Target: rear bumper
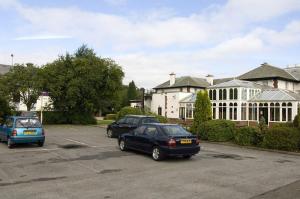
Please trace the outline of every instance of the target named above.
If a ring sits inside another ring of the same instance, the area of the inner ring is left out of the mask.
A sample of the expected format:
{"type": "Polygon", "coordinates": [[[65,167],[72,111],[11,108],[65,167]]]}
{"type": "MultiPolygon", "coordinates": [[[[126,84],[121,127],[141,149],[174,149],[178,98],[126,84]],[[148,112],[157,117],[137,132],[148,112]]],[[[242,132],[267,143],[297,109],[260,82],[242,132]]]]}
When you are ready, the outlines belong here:
{"type": "Polygon", "coordinates": [[[25,136],[27,137],[23,136],[12,136],[14,137],[10,137],[13,144],[14,143],[33,143],[44,142],[45,140],[45,136],[25,136]]]}
{"type": "Polygon", "coordinates": [[[172,156],[189,155],[193,155],[197,154],[200,150],[200,146],[195,146],[193,147],[179,148],[175,148],[161,147],[162,152],[166,155],[168,156],[172,156]]]}

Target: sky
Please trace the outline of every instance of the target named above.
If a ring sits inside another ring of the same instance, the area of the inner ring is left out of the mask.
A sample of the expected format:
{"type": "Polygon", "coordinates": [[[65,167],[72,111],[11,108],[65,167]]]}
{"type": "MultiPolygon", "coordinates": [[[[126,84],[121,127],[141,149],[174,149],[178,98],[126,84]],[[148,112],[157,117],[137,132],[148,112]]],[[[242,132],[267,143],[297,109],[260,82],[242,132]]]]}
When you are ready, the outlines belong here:
{"type": "Polygon", "coordinates": [[[14,54],[14,63],[25,63],[30,62],[41,66],[54,60],[67,52],[72,53],[83,44],[94,49],[98,56],[115,60],[125,71],[124,85],[133,79],[138,87],[152,88],[168,80],[170,73],[174,72],[177,77],[184,76],[204,77],[208,74],[212,74],[216,78],[234,77],[242,74],[256,67],[265,62],[278,67],[285,67],[300,64],[300,0],[157,0],[42,0],[0,0],[0,64],[11,64],[11,54],[14,54]]]}

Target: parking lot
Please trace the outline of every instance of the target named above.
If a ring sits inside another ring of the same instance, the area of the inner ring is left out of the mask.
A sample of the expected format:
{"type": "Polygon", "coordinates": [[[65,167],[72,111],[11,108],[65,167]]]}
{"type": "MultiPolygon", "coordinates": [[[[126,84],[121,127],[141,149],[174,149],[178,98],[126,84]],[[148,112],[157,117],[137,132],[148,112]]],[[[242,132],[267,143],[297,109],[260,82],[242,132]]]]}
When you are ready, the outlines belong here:
{"type": "Polygon", "coordinates": [[[204,198],[299,198],[300,192],[300,156],[271,152],[205,143],[200,145],[204,148],[200,153],[189,160],[178,158],[174,158],[159,162],[153,161],[150,156],[132,152],[122,152],[118,149],[116,139],[110,139],[105,136],[105,129],[94,126],[81,126],[61,125],[59,126],[46,126],[46,142],[43,148],[32,145],[22,145],[9,150],[4,142],[0,144],[0,198],[86,198],[204,198]]]}

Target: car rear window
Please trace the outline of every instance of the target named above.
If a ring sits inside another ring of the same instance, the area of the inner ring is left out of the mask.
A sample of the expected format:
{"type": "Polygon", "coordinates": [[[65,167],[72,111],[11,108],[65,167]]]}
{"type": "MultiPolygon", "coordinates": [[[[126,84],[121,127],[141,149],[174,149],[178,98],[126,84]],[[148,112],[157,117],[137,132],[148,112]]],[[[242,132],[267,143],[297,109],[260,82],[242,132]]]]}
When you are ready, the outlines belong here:
{"type": "Polygon", "coordinates": [[[151,123],[160,123],[154,118],[146,118],[142,120],[142,124],[151,123]]]}
{"type": "Polygon", "coordinates": [[[185,136],[190,135],[190,133],[180,126],[173,125],[171,126],[163,126],[162,128],[165,133],[170,136],[185,136]]]}
{"type": "Polygon", "coordinates": [[[17,119],[16,122],[16,128],[41,128],[42,126],[39,120],[34,118],[20,118],[22,119],[17,119]]]}

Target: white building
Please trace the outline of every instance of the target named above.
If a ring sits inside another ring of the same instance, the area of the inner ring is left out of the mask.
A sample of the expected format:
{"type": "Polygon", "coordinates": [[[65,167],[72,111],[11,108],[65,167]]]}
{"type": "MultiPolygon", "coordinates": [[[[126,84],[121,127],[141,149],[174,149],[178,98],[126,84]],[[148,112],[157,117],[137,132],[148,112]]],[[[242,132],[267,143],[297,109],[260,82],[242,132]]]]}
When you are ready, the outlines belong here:
{"type": "Polygon", "coordinates": [[[266,62],[259,67],[252,70],[236,78],[214,79],[210,74],[205,78],[199,78],[187,77],[175,78],[174,74],[170,74],[170,80],[154,88],[157,92],[152,95],[151,107],[151,111],[170,118],[193,119],[194,111],[194,103],[196,99],[196,92],[202,89],[208,90],[212,105],[212,114],[213,119],[226,119],[244,123],[258,122],[262,115],[268,123],[277,122],[283,122],[292,121],[297,114],[300,101],[300,94],[298,94],[300,90],[300,67],[296,67],[283,69],[268,65],[266,62]],[[191,80],[195,80],[191,85],[191,80]]]}

